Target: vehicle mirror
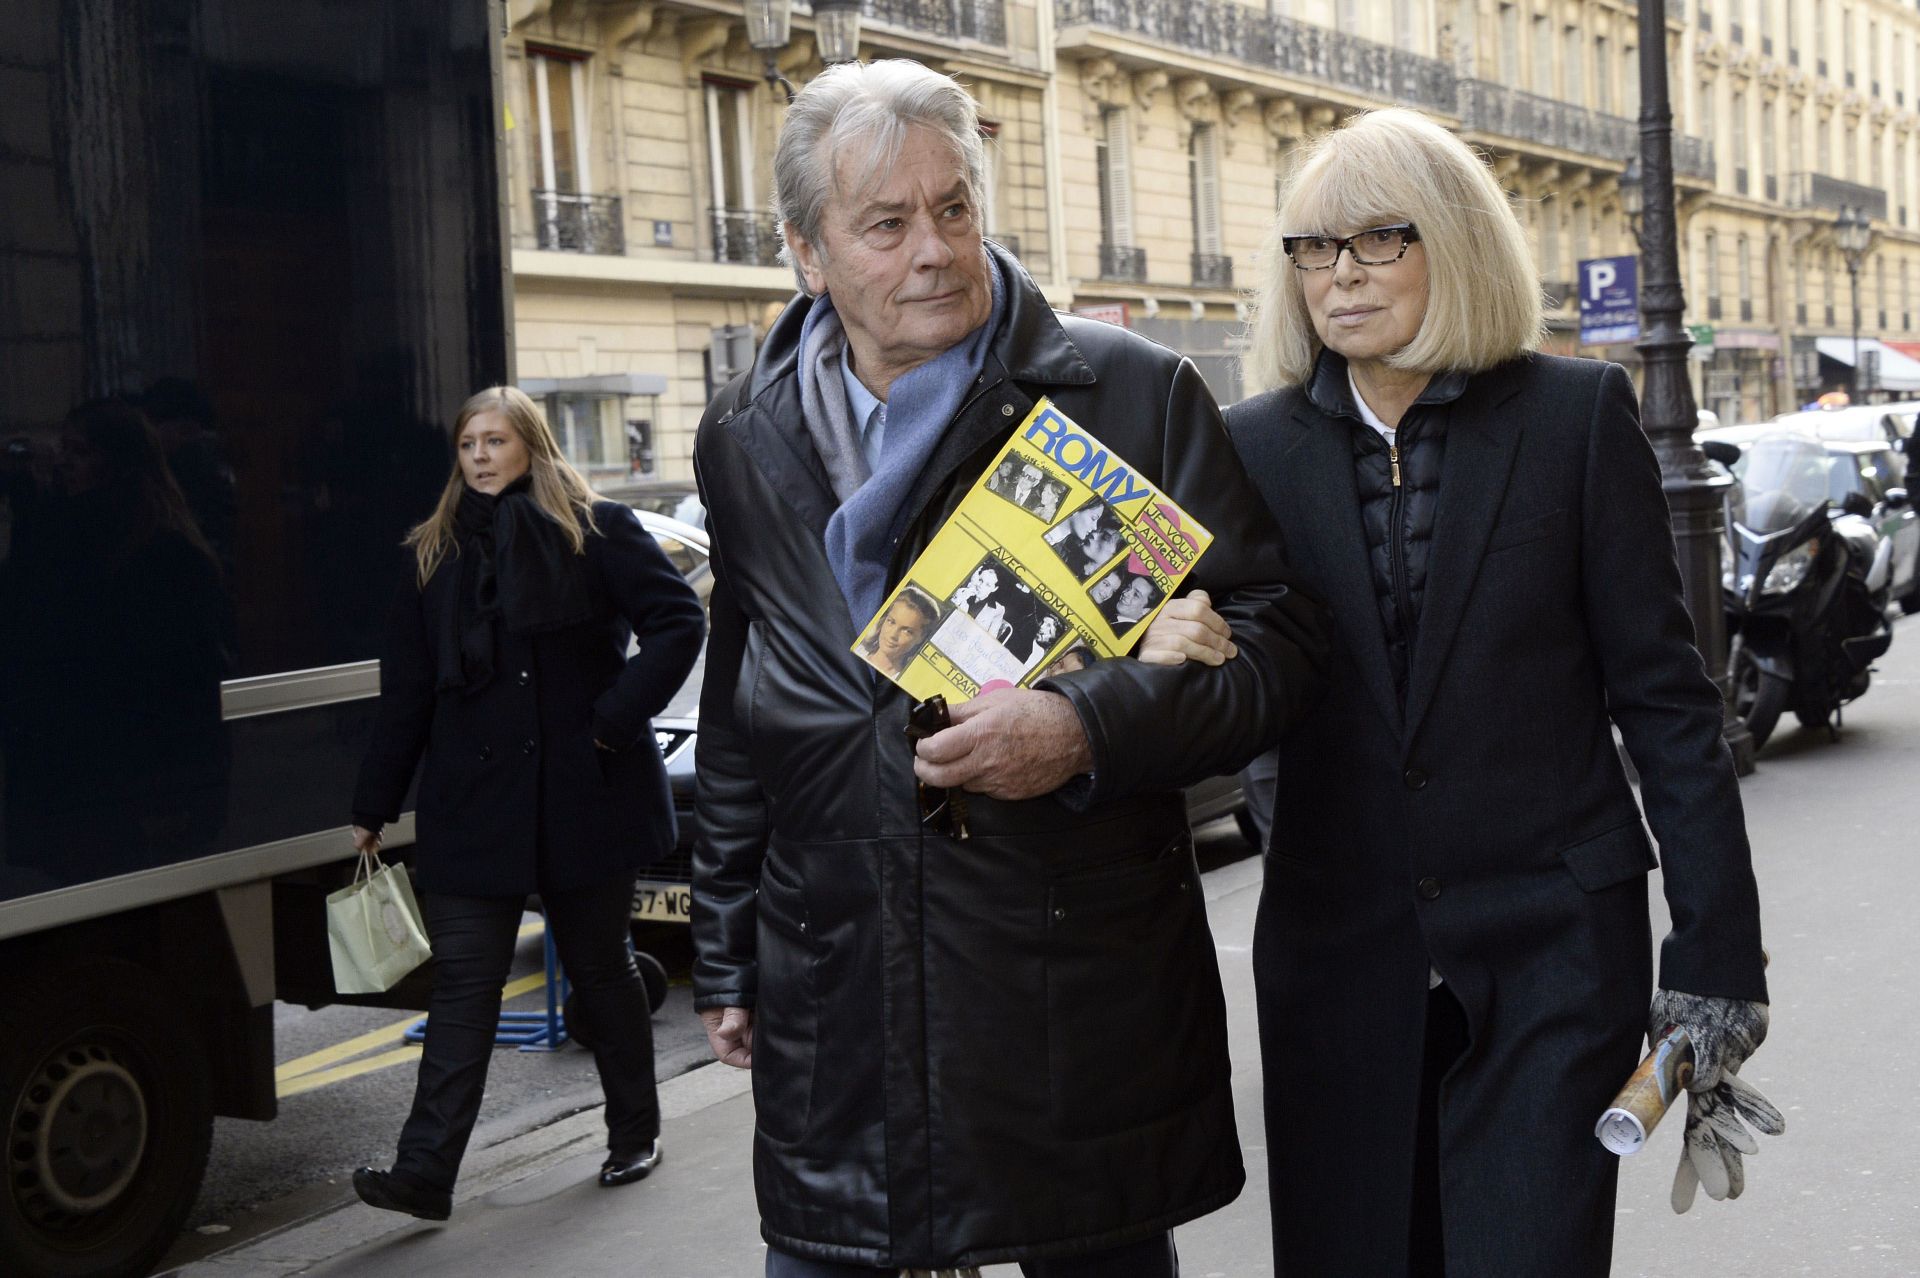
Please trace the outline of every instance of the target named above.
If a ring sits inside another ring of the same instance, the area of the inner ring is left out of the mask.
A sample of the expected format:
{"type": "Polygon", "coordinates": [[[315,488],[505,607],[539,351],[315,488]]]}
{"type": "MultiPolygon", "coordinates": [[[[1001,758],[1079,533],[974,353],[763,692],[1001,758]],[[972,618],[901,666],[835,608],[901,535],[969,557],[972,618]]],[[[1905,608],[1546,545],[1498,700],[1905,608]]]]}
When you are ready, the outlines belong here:
{"type": "Polygon", "coordinates": [[[1865,494],[1857,491],[1851,491],[1845,494],[1840,504],[1842,511],[1848,514],[1865,517],[1872,515],[1873,503],[1865,494]]]}
{"type": "Polygon", "coordinates": [[[1885,499],[1887,507],[1891,509],[1905,509],[1909,504],[1909,491],[1903,487],[1893,487],[1886,490],[1885,499]]]}
{"type": "Polygon", "coordinates": [[[1700,443],[1702,451],[1708,458],[1730,467],[1738,461],[1742,451],[1739,446],[1725,440],[1707,440],[1700,443]]]}

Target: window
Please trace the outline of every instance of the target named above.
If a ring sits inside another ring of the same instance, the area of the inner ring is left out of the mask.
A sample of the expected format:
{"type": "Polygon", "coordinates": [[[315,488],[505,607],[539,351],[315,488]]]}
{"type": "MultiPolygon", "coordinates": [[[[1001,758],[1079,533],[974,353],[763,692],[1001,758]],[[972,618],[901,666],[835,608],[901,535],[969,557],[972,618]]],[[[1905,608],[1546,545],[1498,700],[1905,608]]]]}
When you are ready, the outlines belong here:
{"type": "Polygon", "coordinates": [[[1708,301],[1709,319],[1719,319],[1721,312],[1721,297],[1717,233],[1711,229],[1705,233],[1704,244],[1705,291],[1708,301]]]}
{"type": "Polygon", "coordinates": [[[1534,92],[1547,97],[1554,97],[1554,36],[1552,19],[1546,15],[1536,15],[1533,20],[1532,84],[1534,92]]]}
{"type": "Polygon", "coordinates": [[[1887,325],[1888,302],[1887,279],[1884,253],[1877,253],[1874,260],[1876,297],[1879,327],[1884,330],[1887,325]]]}
{"type": "Polygon", "coordinates": [[[997,238],[996,233],[1003,229],[999,215],[999,196],[1002,184],[1000,171],[1002,157],[998,142],[1001,126],[994,122],[980,121],[983,152],[983,187],[980,193],[980,208],[976,211],[982,236],[997,238]]]}
{"type": "Polygon", "coordinates": [[[1578,263],[1588,258],[1590,246],[1590,217],[1589,206],[1584,202],[1575,202],[1572,207],[1570,223],[1571,239],[1571,256],[1574,273],[1578,273],[1578,263]]]}
{"type": "Polygon", "coordinates": [[[753,90],[748,86],[709,78],[703,82],[710,203],[715,261],[751,264],[772,264],[778,248],[771,226],[765,225],[757,207],[752,119],[753,90]]]}
{"type": "Polygon", "coordinates": [[[1132,240],[1130,162],[1130,122],[1126,108],[1107,107],[1101,111],[1102,132],[1096,142],[1096,162],[1100,201],[1100,224],[1103,247],[1130,247],[1132,240]]]}
{"type": "Polygon", "coordinates": [[[1807,319],[1807,280],[1805,247],[1795,246],[1792,257],[1792,275],[1796,323],[1805,324],[1807,319]]]}
{"type": "Polygon", "coordinates": [[[1904,257],[1900,262],[1898,271],[1902,314],[1900,327],[1904,331],[1910,330],[1911,326],[1912,298],[1911,293],[1908,261],[1904,257]]]}
{"type": "Polygon", "coordinates": [[[1519,13],[1517,5],[1512,3],[1502,3],[1499,8],[1500,30],[1500,64],[1501,82],[1508,86],[1517,86],[1520,82],[1520,38],[1519,13]]]}
{"type": "Polygon", "coordinates": [[[1743,195],[1748,193],[1749,140],[1747,118],[1747,98],[1744,92],[1736,91],[1731,94],[1730,121],[1730,144],[1736,191],[1743,195]]]}
{"type": "Polygon", "coordinates": [[[1881,91],[1881,78],[1879,70],[1882,58],[1882,50],[1880,44],[1880,30],[1878,21],[1870,21],[1869,26],[1869,72],[1870,92],[1871,96],[1879,96],[1881,91]]]}
{"type": "Polygon", "coordinates": [[[1696,112],[1698,133],[1705,143],[1710,153],[1714,152],[1715,130],[1714,91],[1714,81],[1704,80],[1699,83],[1696,112]]]}
{"type": "Polygon", "coordinates": [[[1752,281],[1751,247],[1749,237],[1743,234],[1737,240],[1737,261],[1740,315],[1741,321],[1751,321],[1754,315],[1752,281]]]}
{"type": "Polygon", "coordinates": [[[1818,172],[1831,175],[1833,171],[1831,152],[1832,132],[1835,124],[1830,117],[1816,122],[1816,168],[1818,172]]]}
{"type": "Polygon", "coordinates": [[[1581,29],[1577,26],[1568,25],[1563,28],[1564,55],[1563,59],[1564,97],[1569,102],[1578,104],[1584,102],[1584,87],[1581,74],[1585,64],[1585,51],[1581,29]]]}
{"type": "Polygon", "coordinates": [[[1853,87],[1856,82],[1854,37],[1853,39],[1854,14],[1851,9],[1843,7],[1841,19],[1842,50],[1841,57],[1846,87],[1853,87]]]}
{"type": "Polygon", "coordinates": [[[1394,34],[1393,41],[1400,49],[1412,51],[1419,47],[1418,33],[1415,21],[1413,0],[1394,0],[1393,8],[1394,34]]]}
{"type": "Polygon", "coordinates": [[[1886,146],[1884,134],[1877,130],[1871,140],[1869,149],[1870,159],[1871,185],[1877,188],[1885,188],[1885,170],[1884,161],[1886,146]]]}
{"type": "Polygon", "coordinates": [[[1613,109],[1611,50],[1610,41],[1604,36],[1596,36],[1593,43],[1594,89],[1594,106],[1601,113],[1611,113],[1613,109]]]}
{"type": "Polygon", "coordinates": [[[1838,294],[1836,263],[1835,255],[1831,248],[1823,248],[1821,256],[1825,287],[1824,299],[1825,325],[1834,326],[1838,294]]]}
{"type": "Polygon", "coordinates": [[[1192,210],[1193,250],[1196,254],[1218,256],[1223,252],[1221,219],[1218,140],[1211,125],[1198,125],[1193,130],[1189,145],[1189,173],[1192,210]]]}
{"type": "Polygon", "coordinates": [[[584,72],[585,60],[582,56],[528,46],[526,61],[529,78],[529,98],[535,122],[531,140],[534,150],[534,175],[540,190],[559,193],[577,193],[591,189],[585,113],[584,72]]]}
{"type": "Polygon", "coordinates": [[[1778,167],[1776,123],[1779,108],[1777,102],[1764,102],[1761,111],[1761,165],[1765,189],[1765,198],[1771,201],[1779,199],[1778,182],[1778,167]]]}
{"type": "Polygon", "coordinates": [[[1550,195],[1541,200],[1536,207],[1539,224],[1539,238],[1542,275],[1548,279],[1559,279],[1561,272],[1558,228],[1559,216],[1557,205],[1550,195]]]}
{"type": "Polygon", "coordinates": [[[1846,160],[1845,167],[1845,177],[1851,181],[1858,181],[1860,174],[1859,160],[1861,147],[1860,132],[1856,126],[1847,125],[1842,140],[1846,160]]]}
{"type": "Polygon", "coordinates": [[[1813,23],[1815,42],[1816,73],[1824,78],[1828,72],[1828,26],[1826,14],[1826,0],[1814,0],[1813,23]]]}
{"type": "Polygon", "coordinates": [[[1797,107],[1790,111],[1788,127],[1788,173],[1796,174],[1804,171],[1804,134],[1805,122],[1803,114],[1797,107]]]}

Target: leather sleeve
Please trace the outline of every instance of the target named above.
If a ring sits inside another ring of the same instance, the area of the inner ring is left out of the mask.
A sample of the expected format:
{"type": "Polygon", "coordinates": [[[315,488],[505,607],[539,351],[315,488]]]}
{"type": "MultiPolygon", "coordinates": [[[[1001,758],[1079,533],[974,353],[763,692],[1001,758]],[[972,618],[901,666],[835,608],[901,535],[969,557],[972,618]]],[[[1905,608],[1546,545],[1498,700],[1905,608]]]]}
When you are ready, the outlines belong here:
{"type": "Polygon", "coordinates": [[[389,609],[385,649],[380,669],[381,691],[373,735],[359,771],[352,802],[353,822],[373,830],[398,818],[416,767],[427,745],[436,703],[434,664],[425,625],[422,594],[409,561],[389,609]]]}
{"type": "Polygon", "coordinates": [[[1205,590],[1231,627],[1240,655],[1216,668],[1191,662],[1168,668],[1124,658],[1097,662],[1086,669],[1045,680],[1039,686],[1070,698],[1088,733],[1094,760],[1091,783],[1064,788],[1058,797],[1076,811],[1146,791],[1180,788],[1215,775],[1234,772],[1275,742],[1313,704],[1324,684],[1329,658],[1329,620],[1323,607],[1296,588],[1279,527],[1242,467],[1209,391],[1189,359],[1177,365],[1163,411],[1160,487],[1211,532],[1213,540],[1184,586],[1205,590]]]}
{"type": "Polygon", "coordinates": [[[1581,520],[1581,568],[1588,633],[1602,670],[1608,709],[1641,776],[1641,801],[1660,850],[1672,929],[1662,945],[1661,986],[1701,995],[1766,1001],[1757,894],[1736,774],[1722,735],[1721,693],[1708,677],[1686,606],[1658,461],[1639,423],[1635,393],[1625,370],[1610,364],[1601,377],[1590,426],[1581,520]]]}
{"type": "Polygon", "coordinates": [[[647,728],[648,722],[667,705],[698,659],[705,625],[698,596],[630,508],[609,501],[595,507],[600,537],[589,543],[595,552],[611,606],[630,625],[640,651],[627,662],[616,682],[595,701],[593,729],[596,739],[616,750],[628,749],[647,728]]]}
{"type": "Polygon", "coordinates": [[[714,585],[709,597],[710,625],[696,751],[698,838],[693,855],[691,928],[695,949],[692,977],[696,1010],[726,1006],[753,1007],[757,990],[756,931],[758,886],[769,826],[765,797],[752,767],[748,727],[736,716],[737,692],[745,664],[750,625],[732,589],[721,552],[714,498],[701,474],[702,495],[709,511],[714,585]]]}

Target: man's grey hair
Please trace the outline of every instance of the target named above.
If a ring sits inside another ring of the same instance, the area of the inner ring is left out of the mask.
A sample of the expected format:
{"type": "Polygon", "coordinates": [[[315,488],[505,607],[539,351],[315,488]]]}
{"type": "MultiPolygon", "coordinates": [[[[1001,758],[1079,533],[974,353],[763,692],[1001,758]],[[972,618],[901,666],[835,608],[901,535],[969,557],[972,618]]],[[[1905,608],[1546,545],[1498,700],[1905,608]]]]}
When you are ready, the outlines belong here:
{"type": "Polygon", "coordinates": [[[774,212],[783,240],[782,256],[793,266],[803,291],[807,287],[787,242],[790,232],[805,238],[824,259],[820,228],[828,201],[837,193],[856,198],[895,164],[909,128],[919,124],[935,131],[949,141],[965,170],[970,202],[977,208],[985,185],[985,152],[975,101],[957,82],[907,58],[832,65],[806,85],[788,108],[774,156],[774,212]],[[837,188],[844,164],[846,174],[860,185],[846,192],[837,188]]]}

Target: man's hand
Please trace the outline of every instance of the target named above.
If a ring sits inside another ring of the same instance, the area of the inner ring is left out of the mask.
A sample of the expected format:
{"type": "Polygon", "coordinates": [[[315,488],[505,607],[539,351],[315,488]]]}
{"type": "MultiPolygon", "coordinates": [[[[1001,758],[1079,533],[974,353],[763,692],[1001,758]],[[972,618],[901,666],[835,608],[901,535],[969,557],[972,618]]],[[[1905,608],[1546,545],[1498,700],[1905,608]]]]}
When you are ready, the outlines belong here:
{"type": "Polygon", "coordinates": [[[953,726],[920,741],[916,750],[916,777],[930,785],[963,789],[1003,800],[1022,800],[1050,793],[1078,774],[1089,771],[1093,764],[1091,747],[1077,712],[1063,695],[1030,690],[1003,690],[977,697],[952,709],[953,726]]]}
{"type": "Polygon", "coordinates": [[[1748,1126],[1763,1134],[1778,1135],[1784,1130],[1784,1116],[1762,1095],[1736,1073],[1766,1036],[1770,1013],[1766,1004],[1662,989],[1656,992],[1649,1014],[1649,1037],[1658,1039],[1670,1025],[1685,1029],[1694,1047],[1695,1067],[1689,1089],[1683,1148],[1669,1201],[1676,1212],[1684,1213],[1692,1206],[1696,1189],[1703,1187],[1714,1200],[1739,1198],[1745,1187],[1743,1158],[1760,1152],[1748,1126]]]}
{"type": "Polygon", "coordinates": [[[1187,595],[1170,601],[1154,619],[1135,653],[1136,659],[1150,664],[1179,665],[1190,659],[1216,667],[1238,655],[1228,624],[1211,606],[1209,594],[1202,590],[1196,590],[1187,595]]]}
{"type": "Polygon", "coordinates": [[[704,1026],[711,1050],[719,1061],[736,1068],[750,1069],[752,1060],[753,1014],[751,1009],[742,1007],[716,1007],[698,1011],[698,1015],[704,1026]]]}

